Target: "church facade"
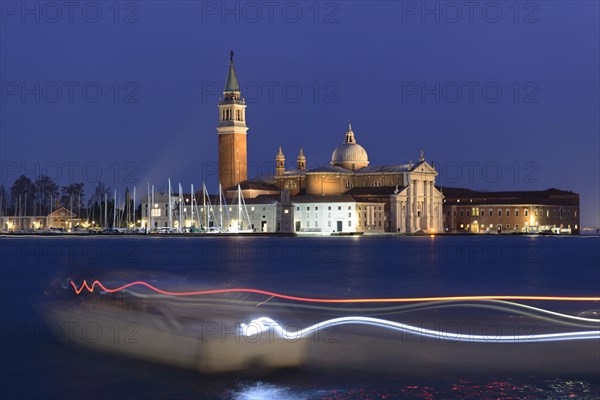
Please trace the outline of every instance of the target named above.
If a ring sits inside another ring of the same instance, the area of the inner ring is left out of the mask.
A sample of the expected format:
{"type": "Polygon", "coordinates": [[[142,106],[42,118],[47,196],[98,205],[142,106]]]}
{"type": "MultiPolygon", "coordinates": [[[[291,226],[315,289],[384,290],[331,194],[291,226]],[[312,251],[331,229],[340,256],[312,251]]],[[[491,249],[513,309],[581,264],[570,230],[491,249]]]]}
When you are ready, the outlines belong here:
{"type": "Polygon", "coordinates": [[[313,232],[345,232],[354,232],[370,230],[405,233],[428,232],[439,232],[443,230],[442,210],[443,194],[434,186],[437,175],[435,168],[426,161],[422,151],[418,163],[405,163],[390,165],[372,165],[366,150],[357,141],[350,122],[342,143],[333,149],[330,164],[307,170],[307,159],[301,147],[296,160],[296,168],[286,169],[284,152],[280,146],[275,156],[275,172],[264,180],[247,181],[246,105],[242,96],[234,67],[232,53],[223,96],[219,103],[219,121],[217,129],[219,148],[219,181],[224,190],[231,192],[239,184],[247,198],[263,195],[273,195],[275,191],[291,193],[292,211],[299,210],[307,204],[317,202],[334,204],[338,207],[357,211],[339,220],[326,220],[329,213],[325,213],[310,225],[311,221],[297,216],[290,215],[291,221],[278,221],[276,226],[289,225],[296,231],[308,228],[313,232]],[[373,227],[373,209],[379,208],[381,217],[373,227]],[[362,220],[358,211],[370,216],[368,220],[362,220]],[[337,205],[340,202],[349,202],[348,206],[337,205]],[[264,193],[258,188],[263,187],[264,193]]]}

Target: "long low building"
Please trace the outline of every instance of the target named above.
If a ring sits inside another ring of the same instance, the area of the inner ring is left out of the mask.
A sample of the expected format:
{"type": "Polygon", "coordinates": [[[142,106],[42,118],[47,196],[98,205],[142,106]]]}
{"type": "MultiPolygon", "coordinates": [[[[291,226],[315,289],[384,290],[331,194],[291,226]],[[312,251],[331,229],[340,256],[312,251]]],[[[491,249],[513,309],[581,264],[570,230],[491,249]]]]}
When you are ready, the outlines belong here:
{"type": "Polygon", "coordinates": [[[384,202],[371,202],[361,201],[350,195],[323,196],[311,195],[295,196],[292,200],[293,205],[294,231],[300,233],[354,233],[358,232],[375,233],[384,233],[386,219],[384,202]]]}
{"type": "Polygon", "coordinates": [[[478,191],[462,188],[439,187],[444,196],[443,204],[444,226],[446,232],[499,233],[534,233],[545,232],[578,234],[580,229],[579,194],[551,188],[543,191],[516,191],[494,192],[478,191]]]}
{"type": "Polygon", "coordinates": [[[47,215],[33,215],[33,212],[30,208],[25,215],[18,215],[12,210],[8,210],[6,215],[0,215],[0,231],[10,232],[13,231],[24,231],[22,230],[35,231],[53,229],[64,229],[69,230],[78,227],[88,227],[89,223],[79,217],[73,212],[64,207],[60,207],[47,215]]]}

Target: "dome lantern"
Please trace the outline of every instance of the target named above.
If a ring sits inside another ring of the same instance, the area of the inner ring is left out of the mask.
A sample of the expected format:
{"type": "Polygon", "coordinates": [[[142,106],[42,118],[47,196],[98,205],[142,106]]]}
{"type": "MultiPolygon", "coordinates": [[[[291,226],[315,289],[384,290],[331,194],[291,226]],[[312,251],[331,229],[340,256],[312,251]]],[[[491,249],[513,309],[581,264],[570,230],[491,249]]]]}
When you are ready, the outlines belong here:
{"type": "Polygon", "coordinates": [[[348,130],[346,133],[344,142],[335,148],[332,154],[331,165],[338,166],[350,170],[356,170],[368,166],[369,162],[366,150],[356,142],[355,137],[350,122],[348,122],[348,130]]]}

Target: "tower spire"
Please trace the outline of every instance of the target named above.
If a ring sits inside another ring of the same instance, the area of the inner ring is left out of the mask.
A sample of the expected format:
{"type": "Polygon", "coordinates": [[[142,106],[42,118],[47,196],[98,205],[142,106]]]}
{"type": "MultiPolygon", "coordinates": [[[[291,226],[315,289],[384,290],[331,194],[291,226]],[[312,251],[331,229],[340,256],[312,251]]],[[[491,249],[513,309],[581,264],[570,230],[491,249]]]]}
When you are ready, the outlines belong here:
{"type": "Polygon", "coordinates": [[[229,68],[227,76],[225,88],[224,92],[240,92],[240,89],[238,81],[236,75],[234,67],[233,58],[233,50],[231,50],[230,53],[230,59],[229,68]]]}
{"type": "Polygon", "coordinates": [[[303,171],[306,169],[306,158],[303,152],[303,150],[301,147],[300,150],[299,154],[297,158],[297,169],[303,171]]]}
{"type": "Polygon", "coordinates": [[[275,158],[276,160],[276,168],[275,172],[277,176],[284,175],[285,171],[285,158],[280,145],[278,151],[275,158]]]}

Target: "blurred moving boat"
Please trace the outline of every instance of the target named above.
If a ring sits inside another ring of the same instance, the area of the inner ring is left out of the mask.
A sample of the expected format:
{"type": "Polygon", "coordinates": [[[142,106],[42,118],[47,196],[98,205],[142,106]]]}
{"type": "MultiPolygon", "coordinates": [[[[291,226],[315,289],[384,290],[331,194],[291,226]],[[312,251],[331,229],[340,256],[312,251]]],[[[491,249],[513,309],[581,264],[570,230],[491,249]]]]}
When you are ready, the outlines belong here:
{"type": "Polygon", "coordinates": [[[50,323],[60,327],[62,332],[70,334],[57,338],[68,344],[73,344],[104,352],[205,372],[225,372],[256,368],[285,368],[298,367],[303,364],[307,350],[308,339],[287,340],[271,333],[254,330],[250,336],[239,327],[246,319],[242,316],[236,318],[235,314],[239,314],[240,309],[223,306],[219,313],[215,313],[215,304],[196,304],[172,302],[163,297],[160,301],[147,301],[134,298],[109,299],[95,294],[82,301],[56,301],[45,307],[45,316],[50,323]]]}

